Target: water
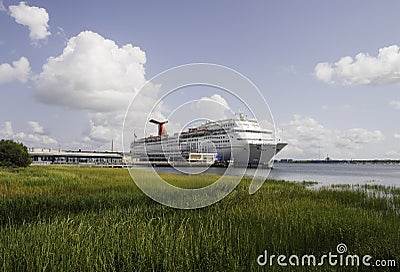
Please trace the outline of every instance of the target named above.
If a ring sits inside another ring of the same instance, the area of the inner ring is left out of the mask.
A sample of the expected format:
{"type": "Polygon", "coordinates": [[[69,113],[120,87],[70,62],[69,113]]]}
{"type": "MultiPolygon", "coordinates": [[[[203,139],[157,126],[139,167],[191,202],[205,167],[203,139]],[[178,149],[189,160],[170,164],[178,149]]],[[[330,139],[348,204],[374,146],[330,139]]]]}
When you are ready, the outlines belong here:
{"type": "Polygon", "coordinates": [[[313,181],[317,182],[321,185],[342,184],[378,184],[388,186],[400,187],[400,164],[320,164],[279,163],[274,165],[274,168],[271,172],[269,177],[275,179],[281,179],[291,181],[313,181]]]}
{"type": "MultiPolygon", "coordinates": [[[[388,186],[392,186],[400,188],[400,164],[325,164],[307,163],[303,164],[299,163],[276,163],[269,174],[269,178],[280,180],[295,181],[301,182],[304,181],[318,182],[319,187],[320,186],[335,184],[376,184],[388,186]]],[[[179,171],[171,167],[158,167],[156,171],[160,172],[179,173],[179,171]]],[[[225,168],[209,168],[206,173],[219,174],[225,174],[225,168]]],[[[253,176],[255,172],[255,169],[246,169],[246,175],[253,176]]],[[[263,170],[262,175],[268,175],[269,170],[263,170]]],[[[239,170],[236,172],[240,173],[244,170],[239,170]]]]}

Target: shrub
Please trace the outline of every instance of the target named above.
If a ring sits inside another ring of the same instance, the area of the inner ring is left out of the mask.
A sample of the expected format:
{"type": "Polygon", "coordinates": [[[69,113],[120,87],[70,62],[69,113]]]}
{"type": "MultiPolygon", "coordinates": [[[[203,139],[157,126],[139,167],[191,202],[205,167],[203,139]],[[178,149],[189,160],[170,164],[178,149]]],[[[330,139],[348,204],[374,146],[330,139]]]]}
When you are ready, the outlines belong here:
{"type": "Polygon", "coordinates": [[[26,167],[30,165],[31,164],[31,160],[29,156],[27,148],[22,143],[18,143],[12,140],[6,140],[2,139],[1,141],[0,139],[0,166],[11,167],[26,167]]]}

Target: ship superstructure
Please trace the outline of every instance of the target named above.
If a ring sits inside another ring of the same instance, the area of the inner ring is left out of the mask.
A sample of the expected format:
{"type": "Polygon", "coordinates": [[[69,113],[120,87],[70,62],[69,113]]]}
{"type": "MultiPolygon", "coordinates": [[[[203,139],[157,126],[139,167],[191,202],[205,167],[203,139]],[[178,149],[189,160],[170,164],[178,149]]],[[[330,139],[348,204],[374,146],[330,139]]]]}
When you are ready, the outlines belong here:
{"type": "Polygon", "coordinates": [[[275,155],[287,144],[282,142],[276,142],[274,138],[271,130],[262,129],[256,120],[247,118],[243,113],[240,113],[237,118],[233,118],[206,122],[201,125],[173,135],[167,135],[164,125],[167,121],[163,122],[159,122],[152,119],[150,122],[158,124],[159,127],[157,136],[151,136],[135,140],[131,145],[131,155],[134,161],[138,163],[144,162],[176,164],[204,163],[209,164],[227,165],[231,163],[237,166],[251,167],[260,165],[268,166],[275,155]]]}

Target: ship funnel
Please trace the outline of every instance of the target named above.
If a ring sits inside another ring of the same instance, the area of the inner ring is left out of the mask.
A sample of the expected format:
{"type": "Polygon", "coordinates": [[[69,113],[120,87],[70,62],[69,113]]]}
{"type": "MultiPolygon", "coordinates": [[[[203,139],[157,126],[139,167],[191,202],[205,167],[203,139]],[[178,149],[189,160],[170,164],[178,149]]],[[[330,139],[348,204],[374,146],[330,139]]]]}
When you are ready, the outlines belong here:
{"type": "Polygon", "coordinates": [[[153,123],[158,125],[158,136],[166,136],[168,135],[166,130],[164,126],[164,124],[168,123],[168,121],[167,120],[162,122],[158,121],[154,119],[151,119],[149,122],[153,123]]]}

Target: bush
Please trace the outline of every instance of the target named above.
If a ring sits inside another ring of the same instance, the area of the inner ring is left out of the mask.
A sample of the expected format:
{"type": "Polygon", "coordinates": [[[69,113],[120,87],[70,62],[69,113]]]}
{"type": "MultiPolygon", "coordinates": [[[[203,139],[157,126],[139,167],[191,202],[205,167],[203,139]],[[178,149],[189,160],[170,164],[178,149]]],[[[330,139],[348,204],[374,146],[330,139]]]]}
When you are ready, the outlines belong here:
{"type": "Polygon", "coordinates": [[[4,139],[0,140],[0,166],[11,167],[26,167],[30,165],[31,164],[31,160],[29,156],[27,148],[22,143],[18,143],[12,140],[2,140],[4,139]]]}

